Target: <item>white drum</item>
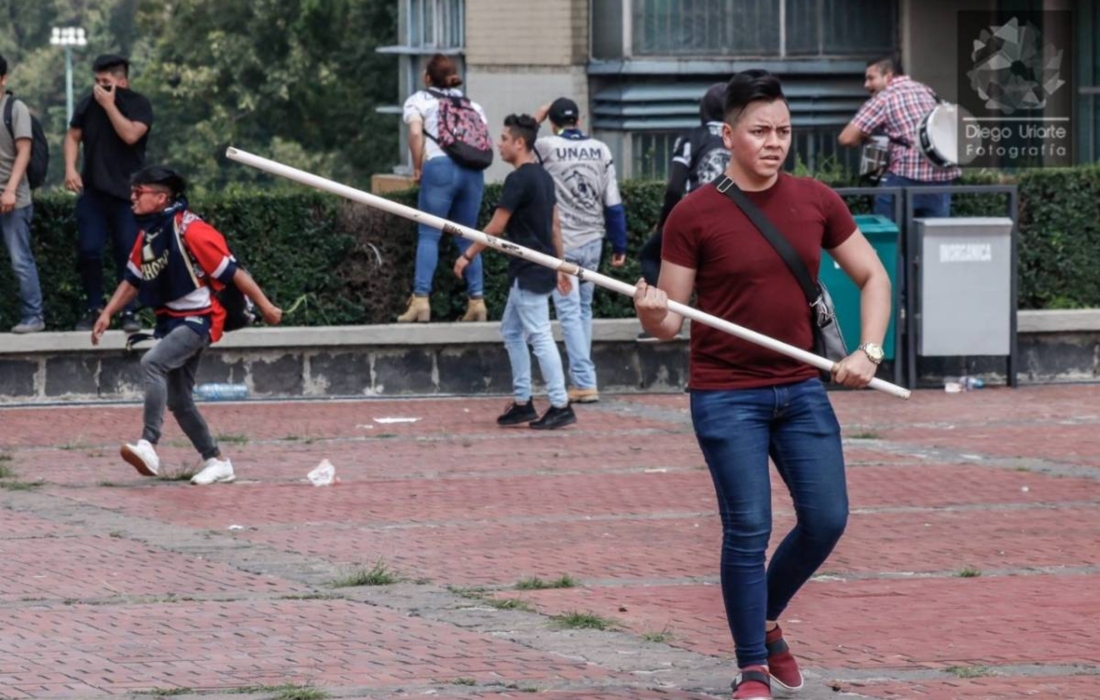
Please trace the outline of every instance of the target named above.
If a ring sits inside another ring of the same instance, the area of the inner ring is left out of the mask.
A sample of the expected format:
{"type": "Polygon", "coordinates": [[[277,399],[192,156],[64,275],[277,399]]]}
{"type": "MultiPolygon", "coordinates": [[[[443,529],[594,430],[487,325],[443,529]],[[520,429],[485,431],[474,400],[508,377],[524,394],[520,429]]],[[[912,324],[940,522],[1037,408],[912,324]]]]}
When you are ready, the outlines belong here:
{"type": "Polygon", "coordinates": [[[972,152],[960,152],[959,130],[964,127],[962,123],[970,116],[968,112],[957,105],[940,101],[922,120],[917,131],[918,141],[917,145],[923,155],[933,164],[940,167],[949,167],[966,164],[972,161],[976,155],[972,152]]]}

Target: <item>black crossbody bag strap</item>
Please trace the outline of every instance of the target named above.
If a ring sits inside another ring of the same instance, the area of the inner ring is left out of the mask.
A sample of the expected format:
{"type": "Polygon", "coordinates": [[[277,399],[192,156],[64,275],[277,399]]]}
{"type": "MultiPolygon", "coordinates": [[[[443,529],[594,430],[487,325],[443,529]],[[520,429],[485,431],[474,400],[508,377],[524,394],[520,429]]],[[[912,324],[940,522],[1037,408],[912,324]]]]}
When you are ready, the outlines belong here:
{"type": "Polygon", "coordinates": [[[820,294],[803,261],[787,240],[764,214],[728,176],[724,176],[717,184],[718,191],[724,194],[740,208],[780,256],[793,274],[802,290],[809,305],[817,304],[820,294]]]}

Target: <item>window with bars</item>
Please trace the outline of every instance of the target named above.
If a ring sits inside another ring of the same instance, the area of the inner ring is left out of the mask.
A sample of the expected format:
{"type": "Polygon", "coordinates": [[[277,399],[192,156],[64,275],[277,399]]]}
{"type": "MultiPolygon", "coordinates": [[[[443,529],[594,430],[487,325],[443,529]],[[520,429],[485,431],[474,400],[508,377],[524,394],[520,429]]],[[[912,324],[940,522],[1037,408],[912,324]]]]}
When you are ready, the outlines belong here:
{"type": "Polygon", "coordinates": [[[464,44],[464,0],[404,0],[404,44],[409,47],[432,49],[462,48],[464,44]]]}
{"type": "Polygon", "coordinates": [[[632,134],[631,150],[632,156],[631,168],[628,174],[631,178],[664,180],[667,176],[669,163],[675,141],[679,133],[675,132],[641,132],[632,134]]]}
{"type": "Polygon", "coordinates": [[[896,46],[897,0],[628,0],[631,4],[630,31],[633,56],[760,57],[792,58],[870,55],[890,52],[896,46]]]}
{"type": "MultiPolygon", "coordinates": [[[[396,45],[376,48],[377,52],[399,55],[399,104],[377,107],[379,112],[400,115],[402,111],[401,103],[411,94],[423,87],[423,75],[430,57],[437,53],[448,54],[455,63],[460,75],[465,75],[465,65],[463,57],[465,49],[465,0],[398,0],[398,41],[396,45]]],[[[394,172],[404,174],[411,173],[410,157],[407,147],[407,128],[403,121],[400,126],[399,165],[395,166],[394,172]]]]}
{"type": "MultiPolygon", "coordinates": [[[[858,173],[859,149],[840,148],[837,139],[841,128],[806,128],[794,130],[790,152],[784,169],[792,172],[799,163],[811,172],[821,171],[858,173]]],[[[680,132],[652,131],[648,132],[636,132],[631,134],[631,156],[628,170],[622,176],[631,178],[663,180],[667,178],[673,145],[680,132]]]]}

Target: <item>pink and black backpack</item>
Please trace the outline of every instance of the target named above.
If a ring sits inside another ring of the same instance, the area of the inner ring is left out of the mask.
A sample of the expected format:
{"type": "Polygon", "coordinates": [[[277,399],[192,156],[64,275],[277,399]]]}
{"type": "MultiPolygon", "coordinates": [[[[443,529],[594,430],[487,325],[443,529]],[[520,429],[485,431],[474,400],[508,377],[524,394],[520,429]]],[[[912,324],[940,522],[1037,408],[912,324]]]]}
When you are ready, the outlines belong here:
{"type": "Polygon", "coordinates": [[[467,97],[456,95],[449,95],[441,91],[430,89],[427,91],[438,99],[438,136],[425,132],[427,136],[437,143],[458,165],[475,170],[484,170],[493,163],[493,144],[486,124],[467,97]]]}

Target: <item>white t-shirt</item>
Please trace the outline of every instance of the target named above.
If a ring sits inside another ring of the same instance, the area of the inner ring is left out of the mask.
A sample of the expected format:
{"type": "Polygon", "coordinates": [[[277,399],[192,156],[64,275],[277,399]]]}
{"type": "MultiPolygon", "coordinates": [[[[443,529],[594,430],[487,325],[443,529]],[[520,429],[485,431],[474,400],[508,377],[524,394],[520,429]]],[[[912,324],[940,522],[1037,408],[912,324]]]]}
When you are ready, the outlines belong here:
{"type": "MultiPolygon", "coordinates": [[[[404,103],[403,120],[407,125],[418,119],[423,122],[425,132],[434,136],[438,136],[438,122],[439,102],[437,97],[426,90],[420,90],[409,97],[404,103]]],[[[430,160],[437,157],[446,157],[446,154],[432,138],[425,138],[425,160],[430,160]]],[[[462,96],[462,92],[456,88],[434,89],[443,94],[450,96],[462,96]]],[[[475,102],[471,101],[471,105],[479,115],[484,123],[489,123],[481,106],[475,102]]]]}

